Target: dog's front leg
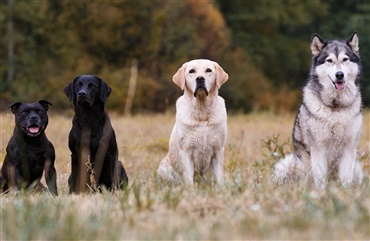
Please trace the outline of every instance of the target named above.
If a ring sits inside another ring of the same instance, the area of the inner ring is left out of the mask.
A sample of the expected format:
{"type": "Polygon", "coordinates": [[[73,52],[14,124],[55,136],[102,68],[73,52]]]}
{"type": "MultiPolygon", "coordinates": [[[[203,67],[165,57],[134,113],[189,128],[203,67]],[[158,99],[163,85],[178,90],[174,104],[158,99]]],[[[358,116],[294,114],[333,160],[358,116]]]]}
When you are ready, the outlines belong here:
{"type": "Polygon", "coordinates": [[[324,150],[322,146],[321,148],[311,148],[311,168],[313,177],[316,187],[320,189],[324,189],[326,186],[326,182],[328,166],[328,162],[327,162],[325,150],[324,150]]]}
{"type": "Polygon", "coordinates": [[[215,153],[212,159],[212,167],[215,178],[217,183],[220,187],[224,185],[223,169],[224,161],[224,148],[220,148],[222,149],[215,151],[215,153]]]}
{"type": "Polygon", "coordinates": [[[72,153],[71,158],[71,173],[68,180],[68,184],[70,189],[70,193],[78,192],[77,191],[77,185],[78,167],[78,160],[75,154],[72,153]]]}
{"type": "Polygon", "coordinates": [[[52,165],[52,161],[50,160],[46,160],[44,165],[45,179],[50,192],[56,195],[58,195],[57,188],[57,180],[55,167],[52,165]]]}
{"type": "Polygon", "coordinates": [[[354,148],[352,149],[348,149],[344,150],[342,157],[339,160],[339,167],[338,165],[339,171],[339,180],[341,181],[342,185],[346,187],[347,186],[353,183],[355,173],[356,163],[355,156],[356,158],[356,152],[354,148]]]}
{"type": "Polygon", "coordinates": [[[10,164],[6,167],[7,172],[7,176],[6,180],[9,192],[10,191],[17,191],[20,184],[21,183],[17,183],[18,176],[18,172],[15,167],[14,165],[10,164]]]}
{"type": "MultiPolygon", "coordinates": [[[[194,163],[190,156],[184,155],[183,156],[183,161],[182,159],[183,167],[183,179],[185,184],[190,186],[193,185],[194,179],[194,163]]],[[[184,152],[183,154],[185,154],[184,152]]]]}

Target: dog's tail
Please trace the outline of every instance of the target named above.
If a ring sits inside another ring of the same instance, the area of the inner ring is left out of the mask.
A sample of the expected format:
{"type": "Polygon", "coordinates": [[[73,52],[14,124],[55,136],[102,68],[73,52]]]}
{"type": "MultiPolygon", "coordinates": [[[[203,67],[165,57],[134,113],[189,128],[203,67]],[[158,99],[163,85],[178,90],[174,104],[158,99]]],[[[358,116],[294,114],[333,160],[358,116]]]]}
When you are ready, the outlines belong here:
{"type": "Polygon", "coordinates": [[[274,172],[272,176],[272,180],[277,184],[280,185],[285,184],[289,184],[298,181],[303,170],[303,166],[300,159],[295,155],[293,154],[288,154],[283,158],[281,159],[273,166],[274,172]]]}

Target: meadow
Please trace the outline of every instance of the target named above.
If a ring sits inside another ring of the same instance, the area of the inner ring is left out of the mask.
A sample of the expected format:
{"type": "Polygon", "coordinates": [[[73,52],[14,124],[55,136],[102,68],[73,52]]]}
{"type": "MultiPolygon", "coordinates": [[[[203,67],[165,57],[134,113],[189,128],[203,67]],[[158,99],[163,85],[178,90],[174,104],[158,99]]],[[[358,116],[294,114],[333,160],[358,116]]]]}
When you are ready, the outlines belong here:
{"type": "MultiPolygon", "coordinates": [[[[59,196],[53,196],[47,192],[43,193],[24,192],[1,195],[1,240],[185,240],[249,240],[253,239],[308,240],[370,240],[370,189],[369,185],[370,125],[370,112],[365,110],[363,129],[357,155],[364,167],[366,177],[362,185],[344,188],[334,182],[330,183],[326,191],[322,193],[316,192],[306,181],[287,186],[275,186],[269,179],[274,162],[283,154],[292,150],[290,138],[295,114],[276,115],[271,113],[260,113],[245,115],[237,114],[228,116],[228,136],[225,152],[225,187],[221,189],[199,184],[191,188],[164,186],[156,180],[156,169],[168,150],[168,141],[174,122],[174,113],[159,115],[139,115],[128,118],[111,112],[112,124],[115,130],[121,158],[130,180],[128,189],[124,191],[69,195],[67,181],[70,171],[70,152],[67,145],[69,131],[71,127],[71,113],[55,114],[51,108],[49,112],[49,126],[45,132],[56,148],[56,165],[59,196]]],[[[0,113],[1,125],[0,166],[5,156],[5,149],[14,127],[14,116],[9,112],[0,113]]]]}

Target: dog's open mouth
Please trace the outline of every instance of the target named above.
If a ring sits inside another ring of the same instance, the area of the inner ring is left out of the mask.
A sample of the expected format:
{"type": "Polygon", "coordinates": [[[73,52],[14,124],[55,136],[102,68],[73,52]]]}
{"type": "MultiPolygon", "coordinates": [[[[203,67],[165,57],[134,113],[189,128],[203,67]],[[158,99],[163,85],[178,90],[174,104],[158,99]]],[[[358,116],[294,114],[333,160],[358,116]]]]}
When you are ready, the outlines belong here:
{"type": "Polygon", "coordinates": [[[197,87],[194,93],[194,97],[201,96],[208,96],[208,92],[206,88],[202,87],[197,87]]]}
{"type": "Polygon", "coordinates": [[[341,91],[344,90],[345,86],[345,80],[341,79],[337,79],[333,80],[330,76],[329,74],[329,77],[332,82],[332,83],[337,91],[341,91]]]}
{"type": "Polygon", "coordinates": [[[336,90],[340,91],[344,90],[345,86],[345,81],[339,80],[335,80],[337,81],[333,81],[334,86],[336,90]]]}
{"type": "Polygon", "coordinates": [[[33,124],[27,127],[22,126],[23,131],[28,135],[31,136],[36,136],[40,134],[44,128],[44,127],[36,125],[37,124],[33,124]]]}

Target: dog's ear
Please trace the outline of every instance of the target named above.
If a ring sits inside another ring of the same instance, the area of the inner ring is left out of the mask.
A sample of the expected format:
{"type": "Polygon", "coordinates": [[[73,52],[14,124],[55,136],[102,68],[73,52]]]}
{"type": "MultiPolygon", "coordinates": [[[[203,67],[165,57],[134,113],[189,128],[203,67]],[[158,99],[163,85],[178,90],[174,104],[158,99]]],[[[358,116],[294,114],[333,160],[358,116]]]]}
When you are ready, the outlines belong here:
{"type": "Polygon", "coordinates": [[[315,34],[314,34],[311,39],[311,43],[310,47],[313,55],[314,56],[320,55],[319,54],[326,45],[327,43],[323,40],[321,39],[319,35],[315,34]]]}
{"type": "Polygon", "coordinates": [[[228,79],[228,75],[218,63],[214,62],[214,64],[216,71],[216,85],[219,90],[220,88],[228,79]]]}
{"type": "Polygon", "coordinates": [[[75,77],[73,81],[68,85],[64,88],[64,91],[65,93],[68,97],[70,102],[73,102],[74,100],[74,87],[76,80],[81,76],[76,76],[78,77],[75,77]]]}
{"type": "Polygon", "coordinates": [[[350,46],[350,48],[351,48],[353,52],[358,52],[359,50],[359,40],[358,35],[356,30],[348,39],[346,42],[347,42],[348,46],[350,46]]]}
{"type": "Polygon", "coordinates": [[[47,112],[49,108],[49,105],[53,105],[48,101],[44,100],[41,100],[37,102],[40,103],[47,112]]]}
{"type": "Polygon", "coordinates": [[[112,90],[105,81],[100,78],[95,76],[95,78],[97,78],[100,82],[100,97],[101,101],[106,102],[107,99],[111,93],[112,90]]]}
{"type": "Polygon", "coordinates": [[[11,104],[8,108],[8,109],[10,108],[13,114],[16,114],[17,113],[19,108],[23,103],[19,102],[18,102],[11,104]]]}
{"type": "Polygon", "coordinates": [[[178,69],[178,70],[173,77],[173,82],[178,85],[181,89],[182,90],[184,90],[185,86],[185,74],[186,64],[188,63],[184,63],[180,69],[178,69]]]}

